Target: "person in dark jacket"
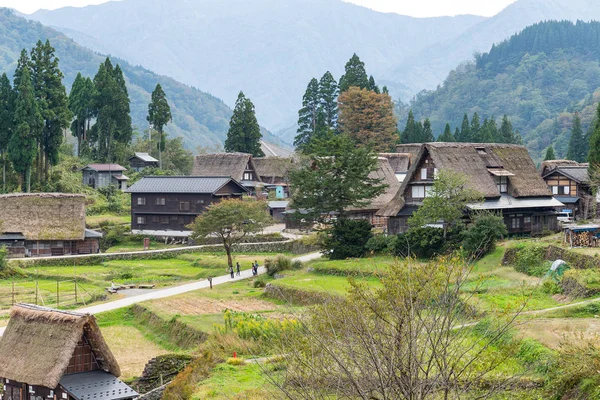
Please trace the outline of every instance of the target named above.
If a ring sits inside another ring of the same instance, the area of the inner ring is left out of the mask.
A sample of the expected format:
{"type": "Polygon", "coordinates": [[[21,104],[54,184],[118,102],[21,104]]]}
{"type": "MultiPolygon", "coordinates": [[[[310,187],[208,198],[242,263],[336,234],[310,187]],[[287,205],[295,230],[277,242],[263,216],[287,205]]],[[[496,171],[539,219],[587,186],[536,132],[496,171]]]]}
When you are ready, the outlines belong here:
{"type": "Polygon", "coordinates": [[[230,274],[232,279],[234,279],[234,271],[233,266],[230,266],[229,269],[230,274]]]}
{"type": "Polygon", "coordinates": [[[238,261],[236,264],[236,275],[239,276],[241,275],[240,265],[238,261]]]}

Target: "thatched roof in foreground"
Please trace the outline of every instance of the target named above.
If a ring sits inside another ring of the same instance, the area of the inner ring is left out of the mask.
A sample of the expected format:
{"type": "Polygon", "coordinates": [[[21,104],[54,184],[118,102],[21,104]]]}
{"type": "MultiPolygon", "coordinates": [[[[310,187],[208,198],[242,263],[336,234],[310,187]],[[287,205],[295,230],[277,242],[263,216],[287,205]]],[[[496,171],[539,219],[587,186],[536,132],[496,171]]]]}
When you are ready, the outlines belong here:
{"type": "MultiPolygon", "coordinates": [[[[467,177],[468,183],[472,188],[483,194],[486,199],[497,199],[501,195],[497,187],[494,177],[490,171],[499,170],[507,171],[512,175],[508,177],[509,183],[509,195],[516,198],[531,197],[548,197],[552,196],[547,184],[541,178],[526,148],[522,146],[506,144],[452,143],[438,143],[422,144],[403,183],[394,199],[378,213],[378,215],[389,216],[396,216],[405,204],[404,194],[410,187],[410,182],[416,174],[422,160],[427,154],[431,155],[437,169],[441,170],[446,169],[459,173],[467,177]]],[[[403,149],[414,148],[414,145],[405,145],[403,149]]]]}
{"type": "Polygon", "coordinates": [[[396,173],[403,173],[407,172],[410,166],[411,157],[411,153],[380,153],[378,157],[384,157],[388,159],[392,170],[396,173]]]}
{"type": "Polygon", "coordinates": [[[394,198],[398,191],[400,185],[394,171],[391,166],[389,160],[385,157],[378,157],[378,169],[370,173],[369,177],[372,179],[380,179],[382,184],[388,185],[383,193],[374,199],[366,206],[359,208],[352,207],[347,210],[350,211],[376,211],[386,206],[394,198]]]}
{"type": "Polygon", "coordinates": [[[264,157],[260,158],[254,158],[253,160],[257,173],[265,183],[276,183],[277,179],[274,178],[287,178],[290,172],[294,167],[294,161],[292,158],[276,157],[264,157]]]}
{"type": "Polygon", "coordinates": [[[0,341],[0,377],[32,385],[43,386],[52,389],[57,387],[69,364],[73,351],[85,333],[87,339],[90,343],[101,369],[117,377],[120,376],[120,369],[116,360],[103,338],[93,315],[62,311],[31,305],[19,304],[13,307],[8,325],[0,341]]]}
{"type": "Polygon", "coordinates": [[[29,240],[83,240],[85,233],[85,196],[77,194],[47,193],[17,193],[6,195],[0,195],[0,234],[6,232],[21,233],[29,240]]]}
{"type": "Polygon", "coordinates": [[[215,176],[229,176],[239,182],[243,181],[243,175],[249,165],[250,169],[256,171],[251,154],[241,153],[216,153],[214,154],[203,154],[195,157],[193,169],[191,175],[194,176],[210,177],[215,176]]]}

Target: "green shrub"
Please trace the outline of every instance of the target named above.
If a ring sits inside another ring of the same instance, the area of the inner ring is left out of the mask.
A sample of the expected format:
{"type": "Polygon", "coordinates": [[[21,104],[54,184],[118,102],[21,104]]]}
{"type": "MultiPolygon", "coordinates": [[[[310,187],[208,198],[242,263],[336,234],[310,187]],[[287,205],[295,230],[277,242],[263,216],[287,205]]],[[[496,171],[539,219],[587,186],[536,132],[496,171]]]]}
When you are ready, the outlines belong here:
{"type": "Polygon", "coordinates": [[[460,241],[460,233],[457,231],[449,230],[445,239],[444,238],[442,229],[431,227],[422,227],[420,228],[412,228],[407,233],[398,235],[395,247],[395,255],[403,257],[412,257],[428,259],[451,252],[457,249],[460,241]]]}
{"type": "Polygon", "coordinates": [[[267,273],[271,277],[278,273],[282,271],[288,270],[301,269],[303,264],[297,260],[293,262],[290,258],[280,254],[273,259],[265,259],[264,263],[267,273]]]}
{"type": "Polygon", "coordinates": [[[103,236],[100,240],[100,248],[103,253],[109,248],[122,243],[125,241],[125,237],[126,229],[124,226],[116,224],[105,224],[102,228],[105,234],[103,236]]]}
{"type": "Polygon", "coordinates": [[[227,309],[224,313],[224,326],[216,326],[218,333],[222,334],[233,333],[242,339],[266,343],[271,343],[273,340],[278,339],[286,332],[297,331],[300,327],[300,323],[294,319],[287,319],[281,320],[265,318],[259,315],[240,312],[235,312],[227,309]]]}
{"type": "Polygon", "coordinates": [[[395,248],[398,237],[394,235],[390,236],[381,234],[379,235],[375,235],[369,239],[365,246],[368,251],[375,254],[389,254],[393,252],[395,248]]]}
{"type": "Polygon", "coordinates": [[[246,364],[246,363],[245,359],[237,357],[235,358],[228,358],[226,362],[227,364],[235,366],[242,366],[246,364]]]}
{"type": "Polygon", "coordinates": [[[549,262],[545,261],[544,254],[545,256],[546,249],[543,245],[533,244],[521,244],[517,246],[514,259],[514,266],[516,270],[531,276],[542,277],[549,269],[549,262]]]}
{"type": "Polygon", "coordinates": [[[341,260],[349,258],[359,258],[364,256],[367,251],[366,244],[372,238],[371,226],[369,222],[365,220],[338,219],[328,231],[328,235],[325,239],[324,244],[324,248],[328,257],[333,260],[341,260]]]}
{"type": "Polygon", "coordinates": [[[572,269],[567,271],[566,271],[561,282],[562,289],[565,294],[572,297],[588,297],[596,295],[600,292],[600,270],[596,269],[592,269],[580,270],[572,269]]]}
{"type": "Polygon", "coordinates": [[[259,276],[254,280],[253,285],[254,288],[264,288],[266,285],[266,280],[264,276],[259,276]]]}
{"type": "Polygon", "coordinates": [[[543,284],[541,289],[544,293],[552,295],[559,294],[563,292],[562,288],[559,284],[552,280],[547,279],[549,280],[545,280],[543,284]]]}
{"type": "Polygon", "coordinates": [[[509,233],[501,215],[490,213],[483,213],[475,216],[473,223],[464,234],[463,247],[468,256],[478,259],[482,257],[495,249],[497,241],[509,233]]]}
{"type": "Polygon", "coordinates": [[[0,248],[0,273],[4,272],[7,269],[8,265],[7,259],[8,257],[8,251],[6,247],[2,246],[0,248]]]}

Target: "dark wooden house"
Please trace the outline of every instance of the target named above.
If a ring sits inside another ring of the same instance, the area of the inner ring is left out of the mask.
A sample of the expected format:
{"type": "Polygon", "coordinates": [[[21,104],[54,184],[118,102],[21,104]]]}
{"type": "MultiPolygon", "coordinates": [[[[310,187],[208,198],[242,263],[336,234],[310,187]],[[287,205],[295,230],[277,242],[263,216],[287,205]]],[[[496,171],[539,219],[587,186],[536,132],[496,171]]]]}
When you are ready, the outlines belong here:
{"type": "Polygon", "coordinates": [[[85,203],[86,199],[84,195],[55,193],[34,193],[30,194],[16,193],[7,195],[0,195],[0,246],[7,246],[10,257],[19,257],[56,256],[80,254],[91,254],[99,252],[99,241],[103,234],[85,228],[85,203]]]}
{"type": "Polygon", "coordinates": [[[564,204],[563,209],[571,211],[574,217],[583,219],[594,218],[593,211],[597,199],[593,196],[591,189],[587,163],[579,163],[569,160],[551,160],[542,162],[540,170],[542,177],[549,187],[555,199],[564,204]]]}
{"type": "Polygon", "coordinates": [[[124,173],[127,169],[117,164],[90,164],[82,169],[83,177],[83,184],[95,188],[107,187],[112,185],[124,191],[127,187],[127,182],[129,179],[124,173]]]}
{"type": "Polygon", "coordinates": [[[136,152],[133,156],[129,158],[130,168],[135,171],[139,172],[146,168],[159,168],[159,160],[149,155],[148,153],[136,152]]]}
{"type": "Polygon", "coordinates": [[[481,193],[484,199],[482,203],[468,205],[467,211],[486,210],[502,213],[506,225],[510,234],[540,235],[545,231],[559,231],[556,208],[562,207],[562,203],[553,198],[548,186],[541,178],[526,149],[522,146],[503,144],[443,143],[428,143],[415,145],[398,145],[398,152],[411,154],[412,162],[406,177],[393,200],[377,213],[381,216],[388,217],[388,232],[393,233],[407,232],[408,220],[431,191],[437,171],[444,169],[451,170],[465,176],[471,188],[481,193]]]}
{"type": "Polygon", "coordinates": [[[3,400],[124,400],[137,398],[139,394],[118,379],[120,372],[119,365],[107,345],[93,316],[86,314],[56,310],[32,305],[18,304],[12,310],[8,325],[0,341],[0,377],[3,383],[3,400]]]}
{"type": "Polygon", "coordinates": [[[266,189],[270,191],[274,191],[277,199],[289,198],[289,175],[295,166],[296,165],[293,158],[274,157],[262,157],[260,158],[254,158],[253,161],[258,175],[260,179],[264,184],[266,189]]]}
{"type": "Polygon", "coordinates": [[[187,226],[211,204],[223,199],[240,198],[247,193],[247,189],[241,184],[230,177],[161,176],[152,176],[143,178],[126,191],[131,194],[131,206],[132,228],[133,233],[159,237],[188,237],[191,232],[187,226]]]}
{"type": "Polygon", "coordinates": [[[257,189],[264,186],[256,169],[252,155],[244,153],[219,153],[215,154],[205,154],[196,156],[191,176],[202,177],[219,177],[228,176],[240,183],[251,193],[255,193],[257,189]]]}

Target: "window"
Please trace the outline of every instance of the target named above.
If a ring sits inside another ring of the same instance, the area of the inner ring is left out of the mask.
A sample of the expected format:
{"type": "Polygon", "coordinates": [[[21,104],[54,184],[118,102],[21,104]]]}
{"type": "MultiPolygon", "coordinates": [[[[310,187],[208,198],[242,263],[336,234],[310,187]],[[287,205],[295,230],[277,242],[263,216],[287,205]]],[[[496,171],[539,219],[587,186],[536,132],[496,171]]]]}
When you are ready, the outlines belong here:
{"type": "Polygon", "coordinates": [[[137,224],[140,225],[145,225],[146,223],[146,217],[142,216],[138,216],[137,219],[137,224]]]}
{"type": "Polygon", "coordinates": [[[557,186],[552,186],[552,194],[554,195],[558,195],[559,193],[559,187],[557,186]]]}
{"type": "Polygon", "coordinates": [[[514,217],[516,218],[512,218],[512,229],[519,229],[521,226],[521,219],[518,217],[514,217]]]}
{"type": "Polygon", "coordinates": [[[570,193],[570,186],[564,186],[562,187],[563,191],[564,196],[565,195],[569,195],[570,193]]]}
{"type": "Polygon", "coordinates": [[[158,223],[160,222],[160,218],[157,216],[152,216],[152,222],[154,223],[158,223]]]}
{"type": "Polygon", "coordinates": [[[190,211],[190,203],[188,202],[180,202],[180,211],[190,211]]]}
{"type": "Polygon", "coordinates": [[[426,168],[422,168],[421,171],[421,180],[426,180],[428,177],[428,169],[426,168]]]}
{"type": "Polygon", "coordinates": [[[160,218],[161,220],[161,224],[169,224],[169,216],[161,216],[160,218]]]}
{"type": "Polygon", "coordinates": [[[243,180],[248,181],[254,180],[253,179],[253,174],[250,172],[245,172],[244,175],[243,180]]]}
{"type": "Polygon", "coordinates": [[[412,198],[419,199],[425,198],[425,187],[423,186],[412,186],[412,198]]]}
{"type": "Polygon", "coordinates": [[[505,176],[498,176],[500,177],[496,177],[496,182],[498,190],[501,193],[507,193],[508,183],[508,178],[505,176]]]}
{"type": "Polygon", "coordinates": [[[146,198],[144,197],[138,197],[137,200],[137,205],[146,205],[146,198]]]}
{"type": "Polygon", "coordinates": [[[531,222],[531,217],[525,217],[524,220],[524,224],[530,224],[531,222]]]}
{"type": "Polygon", "coordinates": [[[164,198],[156,198],[156,205],[163,206],[167,205],[166,204],[166,199],[164,198]]]}

